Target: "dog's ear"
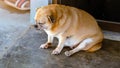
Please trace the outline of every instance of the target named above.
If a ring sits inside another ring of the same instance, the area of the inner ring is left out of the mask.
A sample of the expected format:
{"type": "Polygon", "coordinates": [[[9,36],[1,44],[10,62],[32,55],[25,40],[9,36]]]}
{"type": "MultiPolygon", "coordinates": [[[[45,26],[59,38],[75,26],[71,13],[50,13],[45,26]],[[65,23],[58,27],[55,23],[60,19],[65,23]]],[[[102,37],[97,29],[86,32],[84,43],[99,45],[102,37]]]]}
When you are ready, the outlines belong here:
{"type": "Polygon", "coordinates": [[[51,16],[47,16],[49,21],[52,23],[56,22],[55,21],[55,19],[53,15],[49,15],[51,16]]]}

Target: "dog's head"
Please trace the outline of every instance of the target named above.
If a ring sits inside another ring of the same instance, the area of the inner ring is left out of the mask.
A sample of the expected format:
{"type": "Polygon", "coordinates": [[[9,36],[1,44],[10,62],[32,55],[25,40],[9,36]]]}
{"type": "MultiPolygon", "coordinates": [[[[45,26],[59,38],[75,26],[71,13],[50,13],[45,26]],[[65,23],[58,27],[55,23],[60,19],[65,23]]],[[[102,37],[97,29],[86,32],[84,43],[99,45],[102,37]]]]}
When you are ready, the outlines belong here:
{"type": "Polygon", "coordinates": [[[35,28],[38,29],[44,29],[48,30],[51,29],[55,22],[55,18],[53,14],[53,13],[50,8],[42,7],[40,8],[37,9],[37,10],[34,18],[36,22],[35,28]]]}

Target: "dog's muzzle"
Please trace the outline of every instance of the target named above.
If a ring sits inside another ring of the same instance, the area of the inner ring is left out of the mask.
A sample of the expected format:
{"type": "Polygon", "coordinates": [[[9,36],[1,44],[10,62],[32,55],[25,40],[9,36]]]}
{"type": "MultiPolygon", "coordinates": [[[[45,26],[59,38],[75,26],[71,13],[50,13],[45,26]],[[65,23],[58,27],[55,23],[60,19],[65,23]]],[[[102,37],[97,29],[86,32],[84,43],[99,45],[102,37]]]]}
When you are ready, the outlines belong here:
{"type": "Polygon", "coordinates": [[[38,28],[38,25],[34,25],[35,28],[38,28]]]}
{"type": "Polygon", "coordinates": [[[40,30],[40,29],[38,25],[34,25],[34,27],[35,29],[40,30]]]}

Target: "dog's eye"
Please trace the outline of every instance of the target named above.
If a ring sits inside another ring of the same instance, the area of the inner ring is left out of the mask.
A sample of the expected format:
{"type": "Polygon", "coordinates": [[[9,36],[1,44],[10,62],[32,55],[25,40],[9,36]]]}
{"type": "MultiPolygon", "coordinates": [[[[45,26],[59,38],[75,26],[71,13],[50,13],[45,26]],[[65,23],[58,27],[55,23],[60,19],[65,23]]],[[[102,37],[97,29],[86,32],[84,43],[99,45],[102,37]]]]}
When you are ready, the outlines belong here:
{"type": "Polygon", "coordinates": [[[43,25],[45,23],[38,23],[39,25],[43,25]]]}

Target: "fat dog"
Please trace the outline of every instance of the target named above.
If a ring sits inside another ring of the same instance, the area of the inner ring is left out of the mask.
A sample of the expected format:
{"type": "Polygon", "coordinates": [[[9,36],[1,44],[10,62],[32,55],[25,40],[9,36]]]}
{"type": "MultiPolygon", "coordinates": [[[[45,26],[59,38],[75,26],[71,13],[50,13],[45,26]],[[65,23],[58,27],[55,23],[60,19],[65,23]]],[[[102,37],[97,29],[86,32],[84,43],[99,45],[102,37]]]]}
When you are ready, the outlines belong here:
{"type": "Polygon", "coordinates": [[[45,31],[48,35],[48,41],[44,44],[41,45],[40,48],[47,48],[52,45],[51,44],[53,40],[54,37],[57,37],[59,41],[58,45],[57,46],[53,51],[52,54],[59,54],[63,48],[64,46],[68,46],[73,49],[69,51],[66,51],[65,54],[66,56],[70,56],[75,53],[81,50],[83,50],[89,52],[93,52],[99,50],[101,47],[101,43],[103,39],[103,34],[96,21],[91,15],[84,11],[83,10],[68,6],[55,4],[53,4],[51,5],[45,6],[37,9],[35,17],[36,24],[36,28],[45,30],[45,31]]]}

